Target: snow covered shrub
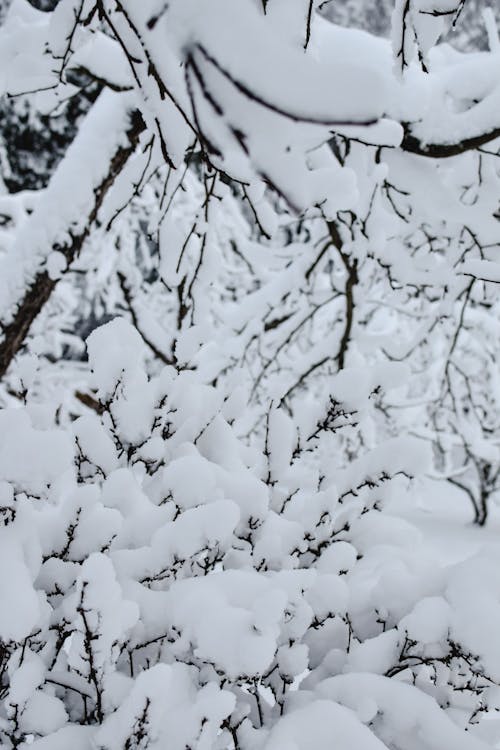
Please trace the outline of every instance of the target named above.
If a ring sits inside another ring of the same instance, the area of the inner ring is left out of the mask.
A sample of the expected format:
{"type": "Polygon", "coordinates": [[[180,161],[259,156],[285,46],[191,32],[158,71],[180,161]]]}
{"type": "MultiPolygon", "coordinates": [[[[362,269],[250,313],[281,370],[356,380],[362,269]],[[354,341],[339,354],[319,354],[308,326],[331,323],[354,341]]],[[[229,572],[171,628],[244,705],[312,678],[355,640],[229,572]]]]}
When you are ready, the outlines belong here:
{"type": "MultiPolygon", "coordinates": [[[[145,344],[130,323],[118,318],[93,333],[87,341],[93,386],[98,390],[94,409],[65,426],[57,425],[52,411],[26,392],[26,406],[0,411],[0,428],[10,438],[0,446],[1,542],[0,546],[1,732],[3,746],[52,750],[69,746],[85,750],[259,748],[370,748],[435,749],[445,746],[479,750],[483,743],[462,732],[443,709],[452,704],[458,724],[496,705],[491,687],[500,679],[500,653],[494,636],[500,609],[488,624],[472,614],[499,578],[489,559],[442,571],[421,550],[418,530],[380,509],[391,492],[408,491],[408,477],[423,470],[428,459],[417,441],[397,439],[367,450],[343,470],[330,466],[318,446],[325,422],[308,403],[298,423],[277,407],[268,413],[264,451],[250,447],[237,438],[235,426],[245,401],[240,392],[226,398],[220,389],[204,384],[197,373],[167,366],[153,378],[144,373],[145,344]]],[[[337,431],[358,429],[349,414],[362,411],[371,388],[346,387],[347,377],[336,385],[344,406],[330,404],[328,425],[337,431]]]]}

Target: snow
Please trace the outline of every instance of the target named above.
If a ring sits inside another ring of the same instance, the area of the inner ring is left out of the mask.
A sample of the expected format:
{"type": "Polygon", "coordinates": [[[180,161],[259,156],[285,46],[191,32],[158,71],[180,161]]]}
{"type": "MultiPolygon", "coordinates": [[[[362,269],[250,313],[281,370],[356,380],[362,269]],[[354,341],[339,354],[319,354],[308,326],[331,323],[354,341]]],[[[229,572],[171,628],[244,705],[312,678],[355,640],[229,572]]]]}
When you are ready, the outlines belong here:
{"type": "Polygon", "coordinates": [[[61,252],[57,251],[52,251],[48,257],[46,263],[47,271],[51,279],[55,280],[60,279],[67,267],[67,262],[64,256],[61,252]]]}
{"type": "Polygon", "coordinates": [[[92,737],[95,732],[94,727],[69,725],[60,729],[49,736],[42,737],[36,740],[28,746],[34,750],[64,750],[70,746],[75,750],[91,750],[92,744],[92,737]]]}
{"type": "Polygon", "coordinates": [[[500,281],[500,268],[498,263],[486,260],[476,260],[470,259],[461,264],[460,268],[460,272],[468,276],[487,281],[491,281],[496,283],[500,281]]]}
{"type": "Polygon", "coordinates": [[[403,632],[407,633],[410,638],[415,639],[424,643],[436,643],[446,637],[450,629],[451,615],[452,614],[448,603],[443,597],[427,597],[418,602],[412,612],[401,620],[399,627],[403,632]]]}
{"type": "Polygon", "coordinates": [[[499,473],[500,387],[498,334],[498,166],[494,143],[445,160],[425,157],[426,145],[452,146],[498,126],[498,45],[489,15],[490,52],[460,54],[437,42],[456,9],[456,0],[396,2],[392,41],[331,25],[314,11],[309,34],[304,0],[170,0],[101,2],[97,14],[88,0],[67,0],[45,14],[15,0],[0,34],[1,87],[12,94],[27,86],[48,86],[25,100],[37,115],[62,107],[66,97],[81,97],[79,74],[107,82],[44,189],[0,197],[0,366],[6,358],[0,385],[0,746],[12,749],[140,750],[352,750],[490,750],[499,743],[500,628],[499,473]],[[147,127],[138,146],[111,185],[108,180],[136,109],[147,127]],[[29,315],[30,332],[18,331],[12,357],[5,346],[16,313],[29,315]],[[41,311],[25,307],[38,286],[51,297],[41,311]],[[106,205],[96,213],[96,197],[104,184],[111,191],[106,205]],[[414,138],[425,154],[408,153],[414,138]],[[86,240],[74,260],[69,249],[86,240]]]}
{"type": "Polygon", "coordinates": [[[380,750],[384,749],[384,744],[370,733],[370,731],[359,722],[352,711],[332,701],[324,700],[316,700],[309,705],[291,712],[272,730],[265,746],[265,750],[280,750],[285,747],[295,750],[306,750],[311,747],[311,742],[319,750],[326,750],[331,747],[333,737],[338,750],[349,750],[354,746],[362,747],[367,750],[380,750]]]}
{"type": "Polygon", "coordinates": [[[113,714],[104,726],[97,731],[95,741],[98,746],[107,750],[116,750],[123,747],[128,737],[140,732],[140,716],[145,712],[143,723],[143,733],[148,737],[148,725],[156,728],[149,738],[149,747],[158,750],[168,742],[172,750],[182,750],[198,738],[207,748],[209,741],[215,737],[215,727],[230,713],[234,701],[229,692],[221,691],[209,684],[196,692],[190,668],[181,664],[170,665],[159,664],[140,674],[132,690],[118,711],[113,714]],[[212,718],[206,719],[207,714],[212,718]]]}
{"type": "Polygon", "coordinates": [[[36,626],[40,618],[42,609],[42,601],[33,588],[33,577],[26,563],[20,539],[16,539],[5,529],[0,529],[0,556],[2,564],[0,579],[0,593],[2,600],[2,607],[0,611],[0,634],[3,639],[20,641],[28,636],[36,626]]]}
{"type": "Polygon", "coordinates": [[[9,441],[2,441],[0,448],[0,475],[3,480],[11,481],[18,487],[36,493],[40,491],[62,474],[73,469],[73,447],[68,435],[61,430],[53,429],[47,430],[34,428],[26,409],[5,409],[0,412],[0,430],[2,434],[11,436],[9,441]],[[24,446],[21,454],[17,448],[18,443],[24,446]]]}
{"type": "Polygon", "coordinates": [[[96,384],[104,396],[111,395],[122,378],[133,377],[145,353],[144,344],[138,332],[129,325],[121,318],[117,318],[108,325],[105,336],[103,329],[94,331],[87,340],[87,346],[90,366],[94,374],[96,384]]]}
{"type": "Polygon", "coordinates": [[[318,686],[317,693],[319,697],[339,701],[342,705],[355,710],[368,696],[376,702],[382,725],[379,730],[386,741],[391,742],[392,733],[397,730],[401,746],[405,750],[415,747],[414,738],[418,738],[419,745],[426,750],[437,750],[442,747],[443,741],[451,741],[455,747],[473,750],[484,750],[488,746],[473,736],[462,732],[440,708],[432,698],[411,685],[391,680],[386,677],[370,674],[347,674],[330,678],[318,686]],[[382,727],[385,723],[388,728],[387,736],[382,727]],[[394,729],[389,729],[391,723],[394,729]]]}

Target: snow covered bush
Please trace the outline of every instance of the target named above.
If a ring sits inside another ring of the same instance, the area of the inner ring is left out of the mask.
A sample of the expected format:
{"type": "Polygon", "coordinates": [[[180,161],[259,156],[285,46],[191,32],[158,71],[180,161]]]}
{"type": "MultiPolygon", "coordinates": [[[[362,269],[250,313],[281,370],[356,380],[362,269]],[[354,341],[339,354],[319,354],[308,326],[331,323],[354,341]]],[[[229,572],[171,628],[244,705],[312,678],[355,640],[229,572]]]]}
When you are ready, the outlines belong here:
{"type": "MultiPolygon", "coordinates": [[[[488,623],[472,614],[499,582],[491,559],[442,571],[419,551],[419,531],[380,509],[391,492],[408,491],[408,477],[424,470],[428,459],[419,442],[397,439],[368,450],[341,472],[324,463],[309,408],[298,425],[280,408],[269,412],[264,453],[239,441],[234,429],[246,400],[202,383],[196,373],[167,366],[151,379],[144,372],[145,343],[130,324],[119,317],[90,335],[88,346],[93,385],[97,390],[96,409],[63,427],[54,422],[54,411],[31,394],[37,376],[27,390],[25,407],[0,411],[1,431],[11,437],[0,449],[2,524],[1,536],[2,742],[6,747],[151,748],[235,748],[330,747],[333,740],[341,747],[438,748],[447,745],[478,750],[484,745],[459,729],[444,709],[452,706],[459,724],[496,706],[494,686],[500,677],[500,655],[496,638],[500,609],[488,623]]],[[[361,388],[345,387],[345,409],[337,408],[338,429],[357,429],[342,416],[367,400],[361,388]]]]}

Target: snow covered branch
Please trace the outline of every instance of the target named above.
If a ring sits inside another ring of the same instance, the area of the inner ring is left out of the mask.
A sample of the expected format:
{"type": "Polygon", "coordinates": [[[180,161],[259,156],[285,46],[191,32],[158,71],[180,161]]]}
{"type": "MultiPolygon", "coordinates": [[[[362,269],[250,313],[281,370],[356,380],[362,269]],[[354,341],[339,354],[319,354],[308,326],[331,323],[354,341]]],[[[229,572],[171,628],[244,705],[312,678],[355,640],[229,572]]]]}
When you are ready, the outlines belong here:
{"type": "Polygon", "coordinates": [[[50,297],[61,275],[69,270],[95,225],[100,209],[107,194],[130,157],[136,150],[144,125],[140,112],[128,109],[118,110],[119,124],[111,94],[102,94],[103,101],[93,109],[86,123],[32,214],[27,218],[12,252],[22,259],[22,265],[9,265],[10,255],[1,259],[5,270],[2,279],[3,290],[0,347],[0,376],[6,372],[13,358],[21,348],[33,322],[50,297]],[[88,183],[84,167],[90,156],[97,161],[98,168],[93,170],[88,183]],[[17,299],[14,295],[17,290],[20,295],[17,299]]]}

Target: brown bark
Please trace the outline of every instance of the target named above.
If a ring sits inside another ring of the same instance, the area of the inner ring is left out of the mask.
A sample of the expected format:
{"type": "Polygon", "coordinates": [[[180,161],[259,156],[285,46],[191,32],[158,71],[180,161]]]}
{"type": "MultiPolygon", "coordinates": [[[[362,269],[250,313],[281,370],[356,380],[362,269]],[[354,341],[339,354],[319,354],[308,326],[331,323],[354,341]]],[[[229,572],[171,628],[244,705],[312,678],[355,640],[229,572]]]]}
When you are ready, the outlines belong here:
{"type": "Polygon", "coordinates": [[[447,158],[459,155],[471,150],[477,149],[494,140],[500,136],[500,127],[454,143],[424,143],[413,134],[409,128],[405,128],[405,134],[401,146],[404,151],[432,158],[447,158]]]}

